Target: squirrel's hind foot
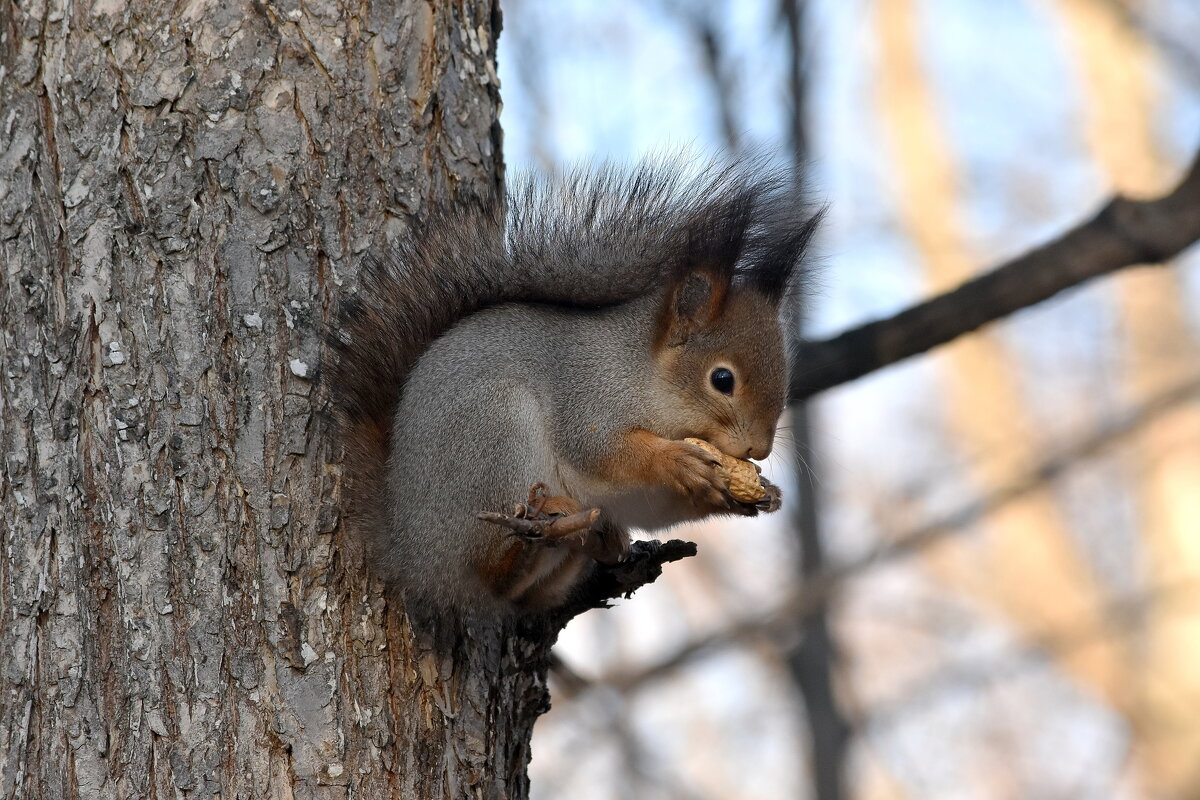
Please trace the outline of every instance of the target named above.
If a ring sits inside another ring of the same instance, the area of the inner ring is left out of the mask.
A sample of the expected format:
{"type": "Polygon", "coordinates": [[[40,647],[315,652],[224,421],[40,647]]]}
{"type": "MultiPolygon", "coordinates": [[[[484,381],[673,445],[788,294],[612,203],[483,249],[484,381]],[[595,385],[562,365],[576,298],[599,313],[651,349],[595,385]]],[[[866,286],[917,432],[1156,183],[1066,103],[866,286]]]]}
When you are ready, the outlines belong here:
{"type": "Polygon", "coordinates": [[[561,545],[582,553],[602,563],[613,564],[621,562],[628,552],[629,537],[602,519],[602,512],[598,508],[584,509],[575,499],[564,496],[550,496],[544,483],[536,483],[531,487],[526,502],[517,504],[511,514],[483,511],[476,515],[478,519],[510,529],[512,535],[528,543],[555,546],[561,545]]]}
{"type": "Polygon", "coordinates": [[[584,535],[596,532],[600,514],[598,508],[573,514],[548,514],[539,512],[531,513],[524,507],[520,507],[520,512],[511,515],[489,512],[479,512],[476,518],[511,529],[511,534],[530,542],[543,542],[547,544],[556,544],[572,538],[579,539],[584,535]]]}

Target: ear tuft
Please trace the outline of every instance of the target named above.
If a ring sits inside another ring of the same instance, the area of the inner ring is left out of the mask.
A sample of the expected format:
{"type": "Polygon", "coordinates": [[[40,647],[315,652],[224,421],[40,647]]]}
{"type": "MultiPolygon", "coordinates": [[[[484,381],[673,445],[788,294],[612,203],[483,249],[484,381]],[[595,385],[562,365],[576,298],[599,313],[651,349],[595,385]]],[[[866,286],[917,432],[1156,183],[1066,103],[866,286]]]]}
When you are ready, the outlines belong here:
{"type": "Polygon", "coordinates": [[[766,217],[757,237],[748,248],[749,252],[742,269],[746,285],[750,286],[778,305],[784,297],[797,288],[802,279],[801,264],[825,214],[824,207],[812,213],[798,196],[785,203],[779,203],[770,216],[766,217]]]}

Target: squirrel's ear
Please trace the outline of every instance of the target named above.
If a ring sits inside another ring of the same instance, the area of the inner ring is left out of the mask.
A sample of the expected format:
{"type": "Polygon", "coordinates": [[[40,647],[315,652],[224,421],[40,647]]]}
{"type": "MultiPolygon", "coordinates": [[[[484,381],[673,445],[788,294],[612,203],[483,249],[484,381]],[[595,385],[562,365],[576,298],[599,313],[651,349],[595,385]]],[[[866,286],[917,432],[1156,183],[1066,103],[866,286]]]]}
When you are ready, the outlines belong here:
{"type": "Polygon", "coordinates": [[[726,295],[727,283],[706,271],[694,271],[684,274],[668,293],[660,339],[668,346],[675,347],[685,344],[692,335],[705,327],[718,316],[726,295]]]}

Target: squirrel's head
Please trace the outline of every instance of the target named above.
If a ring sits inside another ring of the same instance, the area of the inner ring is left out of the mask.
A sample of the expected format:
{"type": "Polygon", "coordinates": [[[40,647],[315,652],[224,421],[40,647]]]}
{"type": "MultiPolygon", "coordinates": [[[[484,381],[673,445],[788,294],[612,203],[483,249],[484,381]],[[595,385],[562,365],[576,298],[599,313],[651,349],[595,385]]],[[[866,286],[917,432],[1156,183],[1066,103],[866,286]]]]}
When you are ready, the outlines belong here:
{"type": "MultiPolygon", "coordinates": [[[[657,273],[662,282],[653,347],[655,369],[664,395],[657,398],[671,429],[655,432],[676,439],[694,437],[707,440],[732,457],[762,459],[771,452],[776,425],[786,403],[789,367],[781,318],[783,298],[801,287],[799,267],[821,217],[804,203],[801,188],[790,172],[767,169],[752,159],[746,163],[713,169],[692,184],[666,218],[669,224],[651,226],[654,235],[647,250],[660,258],[657,273]]],[[[653,181],[640,181],[635,196],[653,198],[653,181]]]]}
{"type": "Polygon", "coordinates": [[[779,298],[752,286],[732,285],[720,275],[698,270],[684,275],[666,293],[654,348],[656,368],[662,383],[669,388],[669,398],[663,400],[676,429],[669,432],[670,438],[696,437],[709,441],[728,455],[744,459],[763,459],[771,452],[776,426],[786,401],[788,366],[784,337],[779,318],[779,298]]]}

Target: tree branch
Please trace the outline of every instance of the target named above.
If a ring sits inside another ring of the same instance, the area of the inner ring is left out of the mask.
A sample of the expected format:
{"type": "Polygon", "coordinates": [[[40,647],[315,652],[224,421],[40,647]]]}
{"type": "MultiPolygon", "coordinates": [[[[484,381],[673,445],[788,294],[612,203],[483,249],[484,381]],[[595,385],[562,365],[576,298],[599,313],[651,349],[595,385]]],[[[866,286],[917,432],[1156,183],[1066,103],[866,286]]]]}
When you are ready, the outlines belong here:
{"type": "Polygon", "coordinates": [[[574,601],[555,613],[553,622],[556,630],[564,626],[572,618],[589,609],[610,607],[610,601],[622,597],[628,597],[639,588],[658,579],[661,575],[664,564],[680,560],[697,555],[696,543],[675,539],[666,541],[646,540],[633,542],[626,560],[616,565],[599,565],[592,577],[582,588],[574,601]]]}
{"type": "Polygon", "coordinates": [[[1200,153],[1180,185],[1168,196],[1144,202],[1115,196],[1092,219],[1055,240],[966,283],[956,289],[887,318],[868,323],[829,339],[804,343],[799,352],[790,389],[791,400],[801,400],[923,352],[1086,281],[1132,265],[1163,263],[1200,239],[1200,153]]]}

